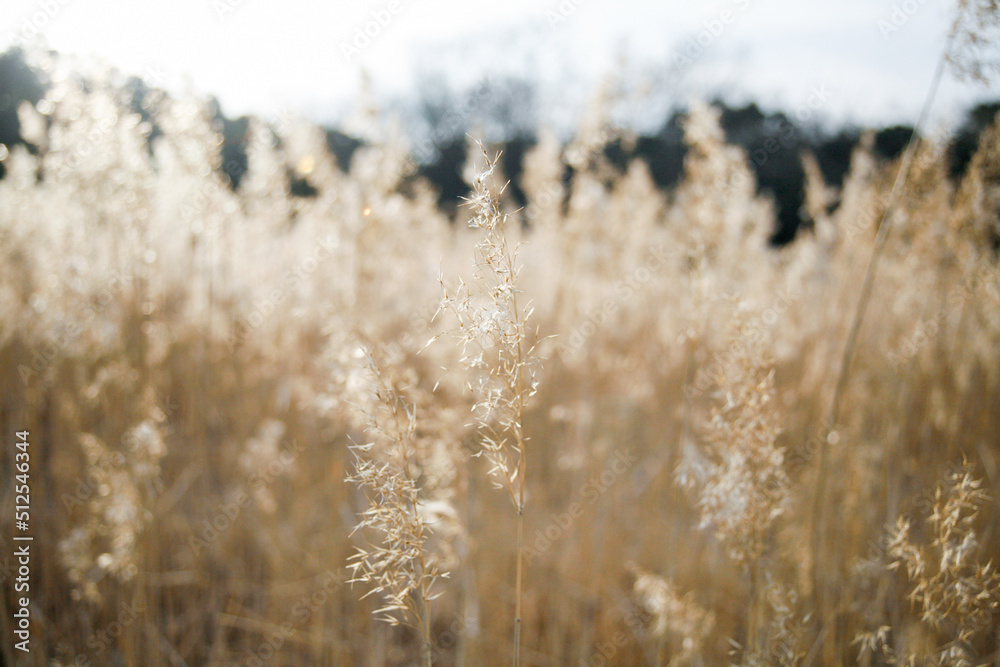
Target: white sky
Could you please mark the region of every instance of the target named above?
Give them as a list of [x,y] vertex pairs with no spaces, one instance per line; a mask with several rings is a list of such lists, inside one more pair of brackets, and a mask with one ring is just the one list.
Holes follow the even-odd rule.
[[[345,115],[357,93],[362,67],[370,74],[376,93],[393,98],[413,92],[418,73],[444,72],[456,83],[474,83],[487,71],[525,75],[538,80],[545,120],[565,122],[579,111],[603,77],[620,70],[624,60],[631,78],[662,82],[675,53],[727,10],[733,20],[711,39],[684,78],[670,85],[670,99],[722,93],[733,101],[756,100],[766,107],[792,109],[806,103],[813,87],[825,87],[831,96],[816,117],[865,123],[914,122],[942,46],[949,3],[943,0],[711,0],[704,2],[621,0],[561,0],[562,6],[576,9],[554,28],[546,12],[559,12],[560,0],[395,0],[352,1],[266,0],[5,0],[0,22],[0,51],[34,22],[49,46],[61,52],[100,56],[120,68],[176,90],[186,88],[220,97],[227,115],[254,112],[265,116],[291,107],[321,122]],[[1000,92],[947,82],[940,95],[936,117],[947,118],[973,100],[1000,96]],[[350,63],[341,50],[378,11],[386,11],[391,3],[399,9]],[[878,21],[892,19],[893,5],[917,8],[894,33],[883,36]]]

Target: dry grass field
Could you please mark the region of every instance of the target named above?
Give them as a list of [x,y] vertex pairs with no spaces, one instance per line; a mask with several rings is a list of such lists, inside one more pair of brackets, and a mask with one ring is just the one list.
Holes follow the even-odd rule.
[[[993,123],[961,180],[949,180],[943,144],[923,142],[896,204],[848,368],[841,363],[899,161],[878,160],[864,140],[838,193],[807,160],[807,209],[816,224],[781,249],[770,246],[775,204],[757,193],[746,153],[725,143],[714,108],[695,104],[686,117],[684,177],[668,195],[657,189],[640,161],[619,178],[606,162],[603,144],[629,135],[606,125],[599,104],[568,147],[545,135],[526,157],[524,179],[530,206],[518,211],[505,190],[504,157],[488,146],[470,151],[468,205],[450,222],[426,182],[414,178],[408,147],[391,128],[375,126],[347,172],[335,163],[318,128],[290,117],[250,122],[248,172],[235,193],[219,174],[222,140],[205,101],[149,94],[157,137],[109,79],[76,77],[56,65],[44,112],[22,107],[22,126],[45,147],[37,156],[15,147],[0,185],[0,395],[1,534],[14,536],[18,431],[30,433],[31,653],[15,650],[18,564],[13,545],[1,554],[0,664],[49,666],[462,665],[528,665],[1000,665],[1000,515],[997,488],[1000,483],[1000,125]],[[317,196],[292,197],[286,174],[307,176]],[[563,182],[562,155],[572,149],[578,166],[570,186]]]

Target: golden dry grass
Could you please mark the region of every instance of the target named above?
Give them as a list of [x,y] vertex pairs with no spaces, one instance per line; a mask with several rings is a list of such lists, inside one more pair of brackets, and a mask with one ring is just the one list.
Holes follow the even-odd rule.
[[[164,133],[145,151],[146,131],[110,82],[57,76],[50,134],[41,157],[15,149],[0,184],[0,429],[3,470],[13,470],[14,431],[30,430],[32,443],[33,642],[30,656],[14,655],[11,638],[12,561],[4,560],[4,665],[417,665],[423,644],[436,665],[503,665],[512,659],[516,604],[523,664],[1000,664],[997,575],[989,564],[1000,553],[996,485],[1000,455],[1000,270],[990,238],[998,229],[998,126],[985,135],[968,174],[958,186],[946,178],[941,146],[924,145],[899,204],[842,402],[840,423],[825,423],[839,361],[894,165],[879,163],[863,145],[842,190],[842,205],[782,250],[767,247],[774,205],[758,196],[741,150],[727,145],[709,107],[694,107],[685,128],[689,151],[683,182],[668,197],[638,162],[608,186],[600,149],[609,133],[575,137],[577,169],[566,211],[541,193],[562,192],[560,148],[544,139],[526,161],[528,194],[539,203],[516,214],[502,196],[497,206],[511,215],[504,242],[518,247],[515,290],[529,327],[505,299],[451,301],[451,312],[434,319],[441,297],[439,275],[449,284],[504,286],[503,262],[476,276],[481,229],[448,223],[425,183],[407,197],[397,187],[407,171],[407,147],[389,136],[360,150],[349,175],[332,162],[317,128],[292,120],[251,128],[250,170],[237,196],[216,171],[220,142],[204,105],[194,100],[161,99],[156,114]],[[367,549],[352,578],[382,583],[395,595],[390,612],[414,610],[422,631],[377,622],[380,597],[351,584],[350,556]],[[493,372],[527,362],[502,350],[537,343],[536,394],[523,407],[515,403],[527,380]],[[468,340],[485,340],[485,359],[440,335],[462,323],[481,327]],[[316,199],[295,199],[287,191],[285,169],[299,170],[320,190]],[[524,506],[524,585],[516,594],[517,511]],[[824,186],[811,168],[810,202],[822,201]],[[813,511],[819,478],[826,478],[825,511]],[[378,552],[380,533],[404,539]],[[0,513],[0,529],[11,534],[13,513]],[[513,476],[528,451],[528,476]],[[483,449],[483,427],[500,435]],[[6,475],[3,505],[14,505]]]

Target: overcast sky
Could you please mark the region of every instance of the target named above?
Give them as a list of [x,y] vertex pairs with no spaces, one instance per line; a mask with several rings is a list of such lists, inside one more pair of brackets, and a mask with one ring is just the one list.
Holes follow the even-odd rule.
[[[378,96],[398,98],[413,94],[420,82],[440,73],[457,85],[472,85],[487,72],[529,77],[538,83],[542,120],[566,123],[584,104],[600,82],[616,72],[629,83],[634,109],[652,109],[696,95],[722,94],[732,101],[756,100],[767,108],[801,109],[823,91],[825,99],[813,119],[878,124],[915,121],[942,47],[950,3],[943,0],[723,0],[704,2],[621,0],[379,0],[318,2],[307,0],[182,0],[159,2],[116,0],[5,0],[0,23],[0,48],[37,32],[56,51],[99,56],[125,71],[174,89],[217,95],[228,115],[254,112],[265,116],[292,107],[321,122],[342,117],[357,96],[362,69],[368,73]],[[1000,96],[998,89],[974,88],[948,80],[941,91],[935,119],[947,120],[974,100]]]

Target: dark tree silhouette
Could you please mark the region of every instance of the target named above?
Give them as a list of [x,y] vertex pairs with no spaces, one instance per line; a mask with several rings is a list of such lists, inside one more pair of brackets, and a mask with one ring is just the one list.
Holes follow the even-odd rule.
[[873,148],[875,155],[884,160],[892,160],[902,155],[913,134],[913,128],[908,126],[902,126],[899,125],[885,128],[876,132]]
[[345,173],[350,171],[352,159],[354,154],[357,149],[364,145],[362,141],[343,133],[336,129],[328,129],[325,130],[327,148],[333,155],[337,165],[340,170]]
[[[26,62],[23,53],[20,49],[12,49],[0,55],[0,144],[6,145],[10,149],[20,144],[35,155],[38,151],[37,147],[25,141],[21,135],[21,127],[18,115],[18,107],[25,101],[36,104],[42,99],[48,86],[39,73],[35,72]],[[7,173],[4,165],[0,162],[0,179]]]
[[981,104],[968,111],[964,121],[955,134],[949,152],[949,174],[954,179],[959,179],[964,175],[969,163],[978,147],[980,136],[985,129],[993,123],[1000,110],[1000,102],[994,102]]

